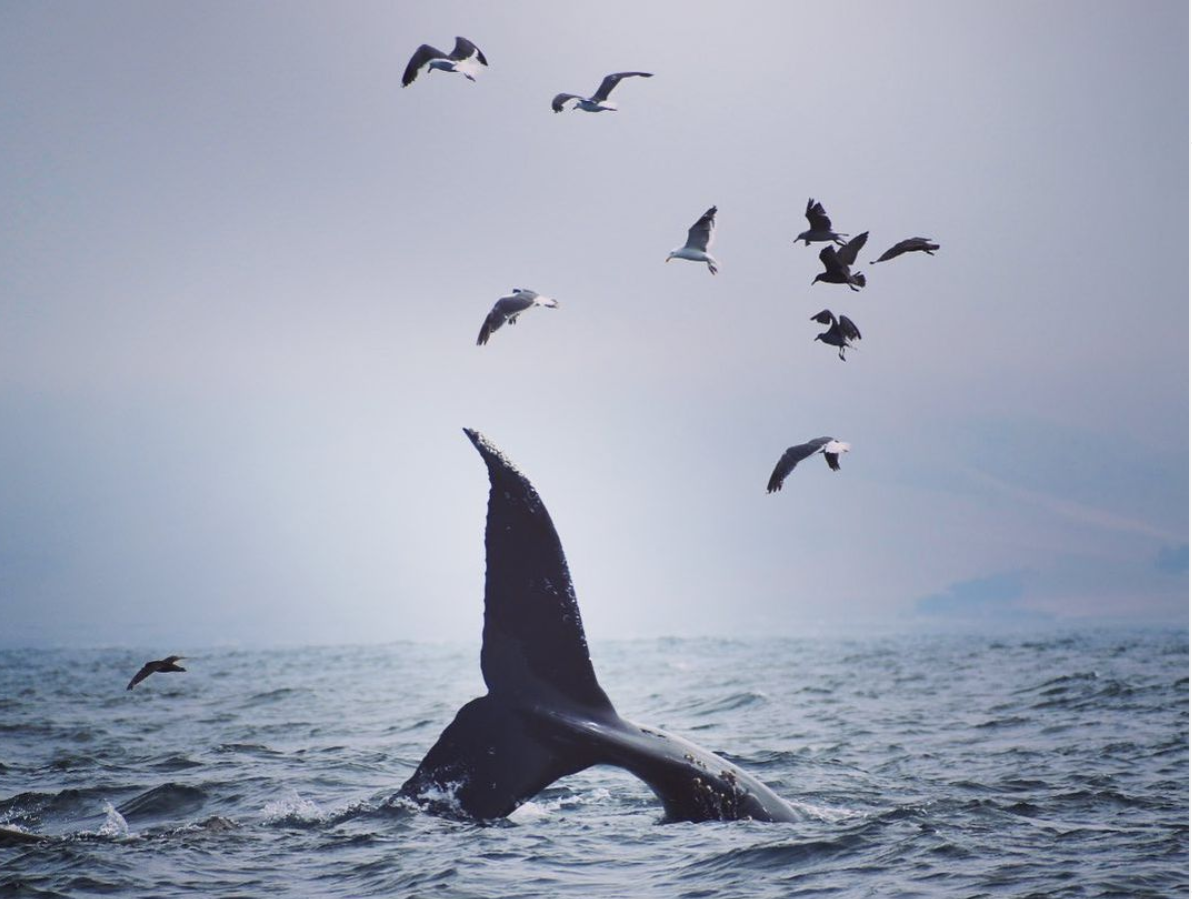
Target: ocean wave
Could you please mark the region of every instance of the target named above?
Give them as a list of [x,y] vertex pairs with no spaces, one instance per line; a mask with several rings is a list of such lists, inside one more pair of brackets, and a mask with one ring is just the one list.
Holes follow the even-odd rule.
[[241,705],[242,708],[250,708],[262,705],[272,704],[298,694],[298,691],[290,687],[279,688],[255,694],[244,701]]
[[234,742],[236,743],[222,743],[215,747],[214,752],[219,753],[244,754],[255,756],[279,756],[285,754],[281,752],[263,744]]
[[682,871],[684,879],[705,878],[731,872],[747,871],[754,872],[783,871],[792,872],[812,864],[855,853],[866,839],[858,833],[846,833],[832,838],[820,839],[790,840],[741,848],[734,848],[688,864]]
[[201,788],[170,782],[150,789],[121,804],[118,811],[127,818],[140,819],[158,817],[176,817],[190,814],[202,807],[209,798]]

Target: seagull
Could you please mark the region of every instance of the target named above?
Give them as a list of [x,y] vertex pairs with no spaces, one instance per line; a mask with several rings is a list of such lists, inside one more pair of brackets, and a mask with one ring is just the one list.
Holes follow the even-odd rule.
[[827,308],[809,319],[824,325],[830,325],[828,330],[818,335],[814,339],[838,348],[838,357],[845,362],[845,349],[854,348],[853,341],[860,340],[862,336],[858,328],[847,316],[842,315],[838,318]]
[[822,204],[809,198],[805,212],[810,225],[810,229],[799,234],[793,242],[803,241],[807,247],[811,242],[830,241],[840,245],[844,245],[847,234],[838,233],[832,230],[831,222]]
[[488,66],[483,53],[470,41],[463,37],[456,37],[455,47],[449,55],[427,44],[423,44],[415,51],[408,64],[402,78],[402,87],[408,87],[416,78],[423,67],[429,63],[429,69],[435,69],[463,74],[469,81],[475,81],[474,72],[479,72],[478,65]]
[[882,254],[877,260],[871,261],[871,264],[887,261],[905,253],[915,251],[922,251],[929,255],[934,255],[934,251],[940,248],[939,244],[932,243],[930,238],[914,237],[899,242]]
[[669,262],[672,258],[677,258],[706,263],[710,272],[714,275],[718,272],[718,263],[707,251],[714,237],[715,219],[718,207],[714,206],[706,211],[688,231],[688,235],[686,243],[683,247],[672,250],[665,261]]
[[579,95],[566,93],[558,93],[551,102],[551,109],[556,113],[562,112],[567,101],[572,100],[578,101],[572,108],[590,112],[613,111],[617,110],[617,104],[607,101],[608,96],[621,80],[628,77],[653,77],[653,73],[637,72],[623,72],[607,75],[602,81],[598,89],[591,97],[585,98]]
[[163,659],[146,662],[127,685],[126,689],[131,690],[139,683],[153,673],[166,672],[183,672],[187,669],[174,664],[185,657],[170,655]]
[[839,441],[831,437],[819,437],[806,443],[788,448],[779,459],[770,477],[767,487],[767,494],[781,490],[785,479],[800,461],[818,452],[822,452],[830,468],[834,471],[839,471],[839,455],[850,450],[850,445]]
[[549,308],[558,308],[558,302],[552,298],[541,295],[531,289],[514,288],[512,294],[498,299],[484,321],[477,340],[477,346],[487,344],[492,334],[507,322],[511,325],[515,325],[519,315],[535,306],[543,306]]
[[862,232],[838,250],[835,246],[827,246],[820,251],[819,257],[826,270],[816,276],[812,283],[820,282],[846,284],[854,291],[866,285],[866,276],[861,273],[851,274],[850,267],[856,260],[857,253],[867,240],[868,232]]

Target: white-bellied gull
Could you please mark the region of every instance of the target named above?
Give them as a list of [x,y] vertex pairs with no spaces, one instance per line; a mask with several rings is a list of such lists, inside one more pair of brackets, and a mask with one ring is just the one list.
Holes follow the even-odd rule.
[[617,107],[616,103],[608,101],[608,96],[621,80],[628,77],[653,77],[653,73],[639,72],[622,72],[607,75],[602,81],[597,91],[590,97],[567,93],[559,93],[552,99],[551,108],[556,113],[562,112],[569,100],[577,101],[572,108],[588,112],[615,111]]
[[543,306],[549,308],[558,308],[558,302],[552,298],[541,295],[531,289],[514,288],[512,294],[499,298],[486,317],[477,339],[477,346],[487,344],[492,334],[505,324],[515,325],[520,314],[535,306]]
[[421,45],[412,56],[403,74],[402,83],[403,87],[408,87],[417,77],[421,69],[428,64],[428,70],[435,69],[462,74],[470,81],[475,81],[474,73],[479,72],[479,66],[489,65],[483,54],[475,44],[463,37],[456,37],[455,47],[451,53],[447,54],[428,44]]
[[186,669],[174,663],[185,658],[177,655],[169,655],[165,659],[149,661],[133,676],[125,690],[131,690],[138,684],[153,673],[185,672]]
[[803,444],[789,447],[779,459],[770,477],[767,487],[767,494],[781,490],[785,479],[800,461],[816,453],[822,452],[831,470],[839,471],[839,455],[850,450],[850,445],[839,441],[831,437],[820,437]]
[[868,232],[862,232],[838,249],[831,245],[824,247],[819,254],[819,258],[826,269],[813,279],[812,285],[820,281],[831,283],[847,284],[851,290],[855,291],[866,284],[865,274],[851,272],[851,265],[855,263],[857,254],[868,238]]
[[706,263],[710,272],[714,275],[718,272],[718,263],[708,252],[708,248],[712,243],[714,236],[717,207],[713,206],[706,211],[689,229],[686,244],[671,251],[665,261],[668,262],[673,258],[702,262]]
[[934,251],[940,248],[939,244],[932,243],[930,238],[914,237],[899,242],[883,253],[877,260],[873,260],[870,264],[874,264],[887,261],[908,252],[920,251],[930,255],[934,255]]
[[812,242],[830,241],[840,245],[844,245],[847,234],[834,232],[831,222],[822,204],[809,197],[805,214],[811,227],[797,236],[793,242],[803,240],[806,247]]
[[861,332],[848,316],[842,315],[838,318],[827,308],[809,319],[824,325],[830,325],[828,330],[818,335],[814,339],[838,348],[838,355],[841,360],[845,360],[845,349],[854,348],[853,341],[861,339]]

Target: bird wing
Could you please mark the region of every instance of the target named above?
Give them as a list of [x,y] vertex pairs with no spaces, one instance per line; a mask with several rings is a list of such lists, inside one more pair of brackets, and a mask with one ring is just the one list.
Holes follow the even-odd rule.
[[142,681],[157,670],[157,663],[153,661],[147,663],[136,673],[127,686],[125,690],[131,690]]
[[477,46],[467,39],[463,37],[457,36],[454,48],[449,58],[454,60],[461,61],[475,55],[480,64],[487,66],[487,60]]
[[822,204],[809,198],[805,213],[812,231],[831,231],[831,222]]
[[790,447],[785,451],[778,461],[770,477],[767,487],[767,494],[781,490],[785,479],[800,461],[821,450],[823,446],[833,439],[828,437],[821,437],[803,444]]
[[638,72],[622,72],[608,75],[603,79],[598,89],[592,97],[593,101],[600,102],[605,101],[611,92],[622,79],[629,77],[653,77],[652,73]]
[[441,58],[447,58],[446,54],[430,45],[424,44],[418,48],[410,59],[402,78],[403,87],[409,86],[416,78],[421,68],[432,59]]
[[851,266],[856,260],[857,254],[867,241],[868,236],[868,232],[862,232],[847,242],[844,246],[840,248],[837,254],[838,260],[845,266]]
[[830,244],[821,249],[819,256],[820,260],[824,266],[827,273],[833,273],[846,275],[848,271],[848,266],[841,261],[837,250],[835,246]]
[[875,262],[880,262],[887,261],[907,252],[917,248],[917,241],[922,240],[918,238],[913,238],[900,241],[887,250]]
[[487,344],[492,334],[504,324],[505,320],[505,316],[501,315],[495,308],[489,312],[484,321],[480,330],[477,340],[477,346],[481,346]]
[[689,228],[688,235],[685,248],[706,252],[713,239],[715,224],[715,216],[717,212],[717,207],[713,206],[705,212],[695,224]]
[[565,103],[569,100],[573,99],[578,101],[584,99],[579,95],[568,93],[558,93],[553,99],[551,103],[551,107],[554,112],[558,113],[563,111]]
[[841,315],[839,319],[839,327],[842,334],[847,340],[861,339],[861,333],[853,321],[846,316]]
[[483,345],[487,343],[492,334],[507,322],[511,322],[522,312],[535,305],[538,294],[532,291],[520,290],[513,295],[501,297],[494,305],[486,317],[477,339],[477,345]]
[[823,325],[833,325],[837,321],[831,310],[825,309],[820,312],[812,316],[810,320],[815,321]]

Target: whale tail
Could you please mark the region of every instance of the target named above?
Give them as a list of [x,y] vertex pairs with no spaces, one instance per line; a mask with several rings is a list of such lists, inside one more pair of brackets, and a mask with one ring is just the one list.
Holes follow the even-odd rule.
[[489,468],[490,488],[486,527],[485,615],[480,666],[489,694],[465,704],[400,791],[438,814],[476,818],[504,817],[556,779],[596,764],[598,754],[571,745],[548,718],[519,712],[526,705],[543,705],[543,698],[583,709],[595,718],[617,717],[614,708],[595,677],[566,558],[551,518],[531,482],[480,433],[464,429]]
[[577,601],[562,546],[546,508],[529,480],[481,434],[464,430],[488,466],[490,486],[485,539],[487,563],[481,669],[489,693],[464,704],[399,792],[434,814],[469,819],[492,819],[506,816],[555,780],[599,763],[626,768],[647,783],[663,803],[668,819],[693,821],[715,819],[793,820],[793,811],[769,789],[736,766],[684,740],[622,719],[597,681],[592,665]]

